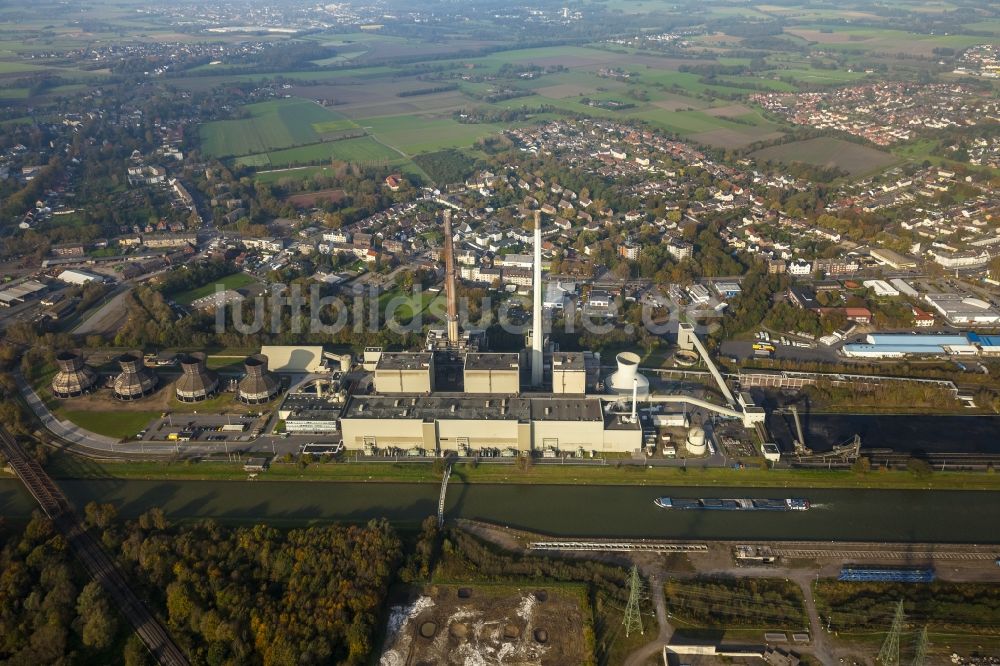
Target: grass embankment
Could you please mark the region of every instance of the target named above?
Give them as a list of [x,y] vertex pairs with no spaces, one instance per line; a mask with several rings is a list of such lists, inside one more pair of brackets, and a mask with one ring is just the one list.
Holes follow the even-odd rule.
[[[512,464],[481,464],[474,468],[465,463],[454,466],[451,483],[490,484],[538,484],[639,485],[684,487],[812,488],[1000,490],[1000,475],[987,473],[937,472],[927,477],[918,477],[906,471],[875,472],[862,475],[847,471],[807,470],[756,470],[657,468],[634,466],[614,466],[536,465],[528,469],[520,469]],[[82,462],[71,456],[61,456],[53,461],[51,473],[63,478],[114,478],[197,480],[243,480],[247,477],[241,465],[227,462]],[[268,471],[260,475],[261,480],[286,481],[291,480],[357,482],[439,483],[440,475],[431,463],[311,463],[302,468],[298,464],[274,462]]]

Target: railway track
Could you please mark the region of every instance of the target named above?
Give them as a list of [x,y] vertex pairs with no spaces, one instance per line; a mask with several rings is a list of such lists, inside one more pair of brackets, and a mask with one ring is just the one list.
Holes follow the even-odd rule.
[[128,585],[121,571],[104,548],[84,527],[68,500],[51,478],[32,457],[27,454],[5,428],[0,427],[0,448],[15,473],[48,517],[64,536],[75,556],[83,563],[94,580],[100,584],[156,660],[163,666],[187,666],[189,661],[170,635]]

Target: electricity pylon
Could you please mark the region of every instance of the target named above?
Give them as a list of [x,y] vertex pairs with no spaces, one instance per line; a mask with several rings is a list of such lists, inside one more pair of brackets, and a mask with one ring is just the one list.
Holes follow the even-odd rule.
[[877,662],[885,666],[899,666],[900,637],[905,619],[904,609],[902,600],[900,600],[897,606],[895,614],[890,630],[884,641],[877,658]]
[[924,666],[926,659],[929,643],[927,627],[925,624],[919,636],[915,655],[911,666]]
[[626,638],[637,629],[641,635],[644,633],[640,611],[640,604],[642,597],[643,586],[641,578],[638,571],[637,566],[633,565],[629,579],[630,594],[628,602],[624,612],[623,623],[625,630]]

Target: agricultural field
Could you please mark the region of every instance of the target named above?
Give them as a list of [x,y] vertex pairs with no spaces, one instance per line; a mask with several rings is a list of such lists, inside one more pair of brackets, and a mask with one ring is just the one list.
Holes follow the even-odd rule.
[[761,163],[767,161],[782,163],[802,162],[825,167],[833,166],[848,172],[852,177],[881,169],[897,161],[897,157],[889,153],[866,146],[844,140],[824,137],[774,146],[756,151],[750,155]]
[[303,99],[284,99],[248,105],[242,109],[251,116],[245,119],[216,121],[204,124],[201,129],[202,147],[206,154],[218,157],[243,156],[278,149],[320,142],[322,138],[321,134],[350,127],[341,116],[310,101]]
[[360,137],[312,144],[304,146],[243,157],[236,160],[237,164],[245,166],[262,166],[278,168],[339,160],[357,163],[387,162],[397,160],[403,157],[398,152],[369,136]]

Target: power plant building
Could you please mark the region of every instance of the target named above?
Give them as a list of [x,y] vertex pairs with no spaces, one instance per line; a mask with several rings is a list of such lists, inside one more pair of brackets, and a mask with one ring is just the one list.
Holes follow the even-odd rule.
[[516,353],[482,353],[476,352],[466,354],[464,361],[464,389],[466,393],[499,394],[517,395],[520,391],[520,355]]
[[97,381],[97,375],[93,368],[87,365],[82,357],[73,352],[63,351],[56,356],[58,371],[52,380],[51,389],[54,396],[61,398],[68,398],[82,395],[92,390]]
[[180,363],[182,374],[175,384],[175,393],[178,399],[183,402],[200,402],[217,393],[219,384],[218,376],[207,369],[205,362],[205,355],[201,353],[192,353],[181,358]]
[[375,367],[374,376],[374,382],[375,390],[379,393],[419,393],[426,394],[434,391],[434,354],[430,352],[382,352]]
[[118,360],[121,371],[114,381],[113,393],[116,398],[126,401],[138,400],[154,392],[158,384],[158,378],[153,371],[145,367],[142,356],[127,353],[120,356]]
[[354,396],[349,399],[340,419],[344,445],[349,450],[394,447],[430,451],[494,448],[525,452],[544,449],[575,450],[581,447],[588,450],[630,452],[641,447],[641,429],[638,423],[630,422],[626,415],[605,413],[599,397],[505,397],[463,394],[465,395]]
[[276,397],[281,389],[281,383],[277,376],[268,371],[268,357],[260,354],[247,357],[244,364],[245,370],[245,376],[239,381],[237,389],[237,399],[247,404],[259,404],[268,402]]

